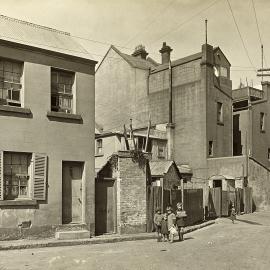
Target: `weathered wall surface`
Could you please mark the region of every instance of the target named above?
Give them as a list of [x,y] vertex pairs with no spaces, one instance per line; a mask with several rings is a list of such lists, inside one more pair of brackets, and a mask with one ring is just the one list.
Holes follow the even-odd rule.
[[[95,168],[101,168],[106,162],[110,156],[120,150],[124,150],[125,149],[121,149],[121,144],[120,139],[117,135],[114,135],[110,136],[101,138],[102,140],[102,154],[96,154],[95,157]],[[96,144],[96,139],[95,142]]]
[[[32,152],[45,153],[48,157],[48,197],[46,202],[40,203],[34,207],[0,206],[0,228],[16,228],[22,221],[31,220],[33,227],[38,226],[57,225],[62,223],[62,161],[77,161],[84,162],[83,197],[84,206],[83,209],[83,222],[87,223],[89,228],[94,232],[94,125],[94,75],[90,75],[91,69],[87,65],[75,64],[73,62],[55,57],[53,58],[49,56],[23,50],[7,49],[0,47],[0,56],[7,58],[13,58],[24,61],[23,87],[24,103],[24,107],[29,108],[32,113],[32,117],[21,117],[5,114],[0,114],[0,124],[1,128],[0,139],[0,149],[4,151],[25,152],[34,153]],[[51,88],[50,79],[50,74],[51,66],[58,68],[69,69],[76,72],[76,113],[81,115],[83,119],[83,123],[70,123],[63,121],[56,121],[50,120],[47,116],[47,112],[51,110],[50,105]],[[37,64],[38,60],[43,64]]]
[[118,231],[121,233],[131,233],[146,232],[146,221],[147,217],[146,200],[146,170],[145,166],[141,167],[139,165],[136,161],[133,161],[131,156],[126,154],[119,154],[118,159],[118,163],[119,177],[117,181],[117,209]]
[[129,124],[131,117],[133,120],[134,127],[139,125],[144,126],[140,122],[141,120],[138,114],[142,114],[147,124],[148,118],[148,114],[144,115],[145,110],[145,104],[138,102],[147,96],[147,84],[148,70],[140,70],[132,67],[117,53],[111,48],[106,57],[96,73],[96,101],[95,105],[96,109],[96,122],[102,126],[105,131],[107,130],[123,128],[123,124]]
[[248,184],[251,188],[252,186],[253,194],[253,198],[256,209],[257,210],[270,210],[270,171],[266,168],[260,165],[259,163],[252,159],[250,159],[249,162],[249,175]]
[[235,178],[242,178],[246,176],[246,156],[236,156],[238,157],[211,158],[207,159],[207,163],[208,167],[207,170],[208,174],[208,178],[218,175],[223,176],[231,176]]
[[[263,164],[268,167],[270,166],[270,163],[268,159],[268,148],[270,148],[270,140],[269,136],[270,132],[270,114],[269,116],[270,96],[269,99],[265,102],[260,103],[252,105],[252,138],[251,155],[255,157],[257,160]],[[260,130],[260,113],[264,113],[265,115],[265,130],[263,131]]]

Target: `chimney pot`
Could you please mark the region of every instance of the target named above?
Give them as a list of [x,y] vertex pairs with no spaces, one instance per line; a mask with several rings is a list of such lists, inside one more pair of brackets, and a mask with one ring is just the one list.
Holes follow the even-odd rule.
[[162,60],[162,64],[169,63],[170,59],[170,54],[173,49],[170,49],[172,48],[165,43],[167,42],[163,42],[162,48],[161,48],[159,52],[161,53]]
[[139,46],[136,46],[135,50],[132,55],[132,56],[136,57],[140,57],[142,59],[146,59],[146,58],[148,54],[145,49],[145,46],[141,45],[137,45]]

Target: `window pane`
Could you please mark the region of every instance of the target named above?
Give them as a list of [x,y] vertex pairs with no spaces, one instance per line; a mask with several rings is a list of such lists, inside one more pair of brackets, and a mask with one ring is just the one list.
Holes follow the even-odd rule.
[[52,72],[51,75],[51,82],[56,84],[57,82],[57,73],[56,72]]
[[5,61],[4,64],[4,70],[10,73],[12,73],[13,69],[12,71],[12,62],[8,61]]
[[11,164],[11,154],[9,153],[5,153],[4,156],[4,165],[7,164]]
[[13,89],[12,94],[12,100],[19,101],[20,101],[20,91],[14,91]]
[[10,165],[4,165],[4,175],[11,175],[12,173],[12,166]]

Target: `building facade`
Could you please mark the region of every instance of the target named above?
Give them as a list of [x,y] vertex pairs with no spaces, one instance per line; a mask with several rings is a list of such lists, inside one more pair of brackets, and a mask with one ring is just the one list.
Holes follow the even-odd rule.
[[[53,232],[53,228],[63,224],[84,224],[89,231],[94,231],[94,107],[94,75],[96,62],[87,57],[86,51],[75,42],[68,33],[10,18],[1,16],[1,32],[7,39],[0,38],[0,71],[1,75],[0,98],[0,123],[1,127],[0,140],[0,238],[9,232],[15,237],[20,237],[18,229],[26,226],[35,233],[43,232],[47,230]],[[12,35],[8,32],[12,28]]]
[[130,118],[132,118],[134,128],[145,128],[145,134],[148,121],[150,115],[152,125],[162,124],[167,126],[167,157],[176,161],[177,164],[187,164],[193,168],[193,177],[192,181],[200,183],[203,187],[208,187],[207,159],[232,155],[232,92],[230,76],[230,63],[219,47],[215,48],[205,43],[200,52],[174,61],[170,61],[171,48],[164,43],[160,51],[162,60],[161,65],[150,58],[146,58],[147,54],[143,46],[139,46],[131,56],[123,53],[114,47],[111,47],[98,68],[96,74],[96,121],[102,125],[105,131],[119,128],[128,123]]

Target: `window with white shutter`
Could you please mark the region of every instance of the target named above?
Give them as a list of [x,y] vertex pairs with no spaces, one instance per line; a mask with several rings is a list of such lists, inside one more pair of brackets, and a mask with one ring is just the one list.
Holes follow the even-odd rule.
[[0,200],[3,200],[4,188],[3,172],[3,151],[0,151]]
[[33,199],[40,200],[46,200],[46,192],[47,174],[47,156],[44,154],[38,153],[34,153],[33,164]]

